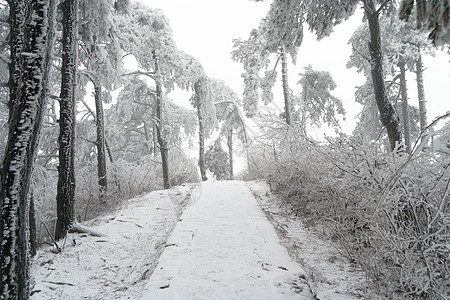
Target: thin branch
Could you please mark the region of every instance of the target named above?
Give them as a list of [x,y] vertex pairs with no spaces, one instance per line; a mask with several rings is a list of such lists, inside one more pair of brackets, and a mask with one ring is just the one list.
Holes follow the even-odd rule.
[[49,95],[49,98],[55,100],[60,101],[60,97],[55,95]]
[[79,70],[80,74],[85,75],[90,81],[94,83],[95,81],[95,75],[94,73],[87,70]]
[[358,54],[365,59],[366,59],[370,64],[371,60],[356,48],[352,42],[352,49]]
[[273,71],[275,71],[278,64],[281,58],[281,52],[278,56],[276,61],[274,65]]
[[387,0],[383,2],[377,10],[376,13],[379,14],[380,14],[380,13],[382,10],[391,0]]
[[86,141],[95,145],[97,145],[97,142],[95,141],[93,141],[83,137],[79,137],[82,139]]
[[93,116],[95,120],[96,119],[96,115],[95,113],[89,106],[84,99],[80,99],[81,101],[88,111],[92,116],[92,118]]
[[138,75],[142,75],[147,76],[154,80],[156,80],[154,72],[147,72],[139,71],[135,71],[133,72],[128,73],[120,75],[123,76]]

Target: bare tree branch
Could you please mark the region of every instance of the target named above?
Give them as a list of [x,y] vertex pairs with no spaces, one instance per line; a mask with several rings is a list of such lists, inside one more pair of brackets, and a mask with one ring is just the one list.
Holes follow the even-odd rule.
[[156,80],[154,72],[149,72],[137,71],[133,71],[135,72],[125,73],[127,74],[122,74],[122,76],[138,75],[142,75],[147,76],[154,80]]
[[352,44],[352,49],[358,54],[370,63],[371,62],[370,58],[369,58],[360,51],[353,45],[355,44]]

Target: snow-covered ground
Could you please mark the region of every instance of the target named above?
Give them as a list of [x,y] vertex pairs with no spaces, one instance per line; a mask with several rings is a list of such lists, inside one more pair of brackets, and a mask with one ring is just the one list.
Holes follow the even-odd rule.
[[286,249],[281,245],[274,229],[257,204],[256,200],[244,182],[223,181],[225,182],[206,182],[202,184],[202,194],[198,202],[191,206],[187,207],[168,242],[168,246],[160,257],[159,263],[146,286],[141,300],[159,299],[261,299],[314,299],[305,278],[305,273],[299,264],[291,259]]
[[102,217],[85,224],[106,236],[96,237],[84,234],[70,233],[65,241],[59,243],[62,248],[61,253],[53,254],[53,248],[47,247],[40,250],[32,263],[31,272],[35,285],[32,289],[32,299],[138,299],[146,282],[156,266],[159,256],[164,249],[167,240],[177,223],[183,207],[191,192],[194,200],[198,190],[189,186],[183,186],[166,191],[156,191],[146,195],[129,200],[120,211],[110,215]]
[[205,182],[193,188],[189,186],[180,187],[167,191],[157,191],[128,201],[120,211],[84,224],[105,235],[104,237],[96,237],[84,234],[71,233],[63,244],[62,253],[53,253],[51,248],[41,249],[33,261],[31,269],[35,284],[32,290],[32,299],[356,299],[366,295],[362,291],[364,280],[363,274],[341,258],[329,242],[322,240],[304,228],[300,220],[276,212],[277,202],[268,192],[265,184],[257,182],[248,183],[233,181],[220,182]]
[[276,229],[283,245],[287,248],[289,253],[294,259],[300,263],[306,272],[309,285],[317,299],[341,300],[364,299],[379,299],[383,298],[367,288],[367,284],[365,274],[358,265],[352,264],[341,255],[336,245],[330,241],[322,239],[315,231],[314,226],[305,226],[310,220],[288,213],[289,210],[278,197],[270,192],[267,183],[260,181],[254,181],[247,184],[255,196],[260,206]]

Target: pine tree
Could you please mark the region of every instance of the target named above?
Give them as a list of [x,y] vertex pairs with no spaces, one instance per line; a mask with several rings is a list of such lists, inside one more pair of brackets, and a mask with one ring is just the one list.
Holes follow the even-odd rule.
[[31,176],[33,171],[46,97],[46,87],[49,69],[48,61],[52,53],[47,51],[52,48],[53,24],[55,2],[46,0],[34,1],[28,7],[26,1],[12,1],[8,1],[10,12],[9,24],[10,34],[10,56],[11,60],[9,78],[9,133],[1,173],[0,210],[0,299],[29,299],[28,242],[27,230],[28,222],[28,194]]
[[75,200],[75,129],[75,92],[77,68],[77,44],[78,0],[65,0],[62,4],[63,19],[62,20],[63,29],[62,40],[62,58],[60,106],[60,117],[59,121],[60,131],[58,140],[59,146],[59,157],[58,176],[57,195],[56,199],[57,203],[57,216],[55,232],[55,240],[63,239],[73,224],[75,220],[74,204]]

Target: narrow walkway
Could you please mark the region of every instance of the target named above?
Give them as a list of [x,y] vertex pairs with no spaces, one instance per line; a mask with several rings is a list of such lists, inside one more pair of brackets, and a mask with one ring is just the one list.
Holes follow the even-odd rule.
[[159,263],[146,286],[141,299],[206,299],[210,300],[217,299],[313,299],[301,267],[290,258],[285,248],[281,245],[273,227],[258,206],[254,197],[243,182],[231,181],[227,182],[206,182],[201,185],[201,191],[184,212],[172,235],[167,242],[167,246],[160,258]]

